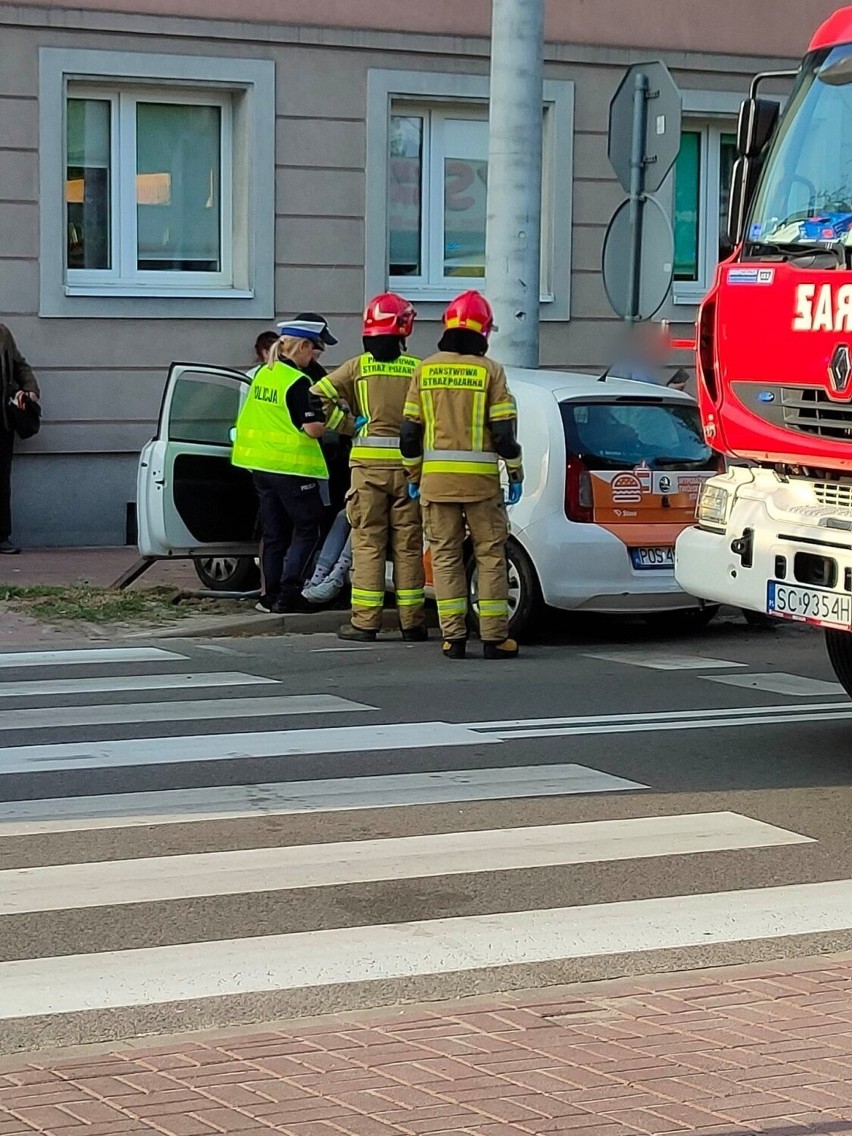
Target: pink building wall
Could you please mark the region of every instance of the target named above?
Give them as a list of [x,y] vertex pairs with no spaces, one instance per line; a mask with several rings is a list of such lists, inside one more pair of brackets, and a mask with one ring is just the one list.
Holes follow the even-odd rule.
[[[799,57],[819,22],[841,5],[837,0],[548,0],[547,37],[554,42],[716,52],[743,55]],[[53,8],[210,18],[230,20],[477,36],[489,34],[491,0],[429,0],[425,5],[406,0],[199,0],[19,0],[19,7]]]

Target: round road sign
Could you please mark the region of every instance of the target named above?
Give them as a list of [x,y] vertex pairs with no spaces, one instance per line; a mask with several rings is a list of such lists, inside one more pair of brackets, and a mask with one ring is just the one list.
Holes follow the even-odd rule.
[[[666,300],[673,278],[674,238],[671,224],[665,211],[654,198],[645,197],[641,203],[642,212],[641,265],[637,319],[644,320],[652,318]],[[603,276],[606,292],[613,310],[622,318],[626,318],[629,311],[629,267],[631,251],[629,212],[630,202],[625,201],[617,210],[608,226],[603,247]]]

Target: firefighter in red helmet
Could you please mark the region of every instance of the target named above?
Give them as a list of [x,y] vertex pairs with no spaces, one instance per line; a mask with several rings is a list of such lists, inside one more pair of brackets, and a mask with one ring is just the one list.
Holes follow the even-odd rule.
[[505,462],[509,479],[509,504],[519,501],[523,477],[520,447],[516,439],[516,410],[502,366],[487,356],[488,338],[494,326],[491,306],[482,294],[471,290],[457,297],[446,310],[439,352],[423,361],[413,374],[401,434],[401,448],[412,495],[421,499],[425,531],[430,547],[444,656],[453,660],[466,657],[468,588],[464,560],[466,533],[470,536],[477,568],[480,631],[485,659],[510,659],[518,655],[518,644],[508,636],[508,585],[505,550],[508,533],[507,514],[500,483],[499,458]]
[[363,354],[350,360],[314,385],[311,390],[323,400],[329,429],[355,434],[351,453],[352,481],[346,509],[352,528],[353,569],[351,619],[338,633],[343,640],[374,641],[381,627],[385,593],[385,566],[389,546],[392,554],[397,610],[403,639],[416,641],[428,638],[424,613],[423,537],[419,503],[409,495],[400,449],[400,432],[404,405],[411,378],[419,361],[405,353],[406,339],[411,333],[416,313],[411,303],[395,293],[384,293],[372,299],[365,310],[363,325]]

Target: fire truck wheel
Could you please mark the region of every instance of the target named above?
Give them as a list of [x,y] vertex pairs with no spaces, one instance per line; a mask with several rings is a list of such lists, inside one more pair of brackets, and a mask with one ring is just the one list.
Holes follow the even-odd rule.
[[852,634],[845,631],[826,629],[824,633],[827,651],[834,673],[848,695],[852,696]]
[[719,605],[707,605],[700,607],[660,612],[648,613],[641,618],[654,630],[664,634],[688,634],[697,632],[706,627],[717,614],[719,610]]

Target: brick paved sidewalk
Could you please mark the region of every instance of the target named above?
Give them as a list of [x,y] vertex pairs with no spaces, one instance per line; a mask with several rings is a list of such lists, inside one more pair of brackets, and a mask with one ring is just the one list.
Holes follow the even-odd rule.
[[[71,585],[88,584],[99,587],[109,587],[138,560],[138,553],[134,547],[104,547],[99,548],[44,549],[24,550],[20,555],[0,557],[0,585],[30,586],[35,585]],[[157,561],[139,580],[135,587],[164,585],[195,588],[201,587],[191,562],[187,560]]]
[[364,1013],[274,1026],[261,1033],[197,1034],[167,1041],[140,1040],[129,1048],[4,1059],[0,1064],[0,1136],[129,1136],[142,1133],[169,1136],[240,1133],[244,1136],[372,1136],[576,1132],[578,1136],[627,1136],[689,1132],[718,1136],[757,1132],[780,1136],[852,1134],[852,956],[828,956],[779,966],[756,966],[546,990],[485,1000]]

